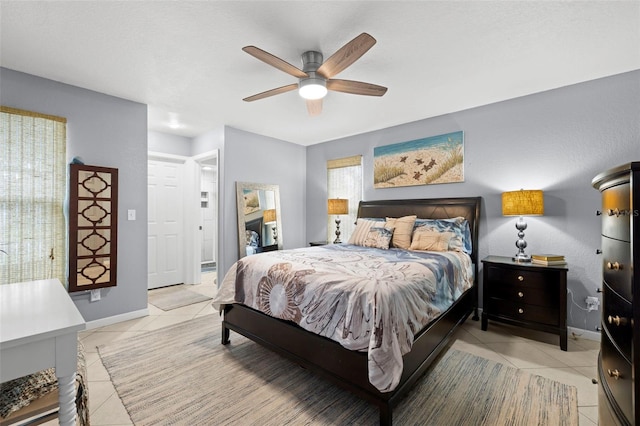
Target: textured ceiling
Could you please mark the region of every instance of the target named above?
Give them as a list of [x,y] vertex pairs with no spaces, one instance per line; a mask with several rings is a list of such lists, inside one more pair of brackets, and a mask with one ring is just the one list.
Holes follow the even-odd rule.
[[[343,1],[337,2],[314,1],[58,1],[1,1],[0,66],[147,104],[149,106],[149,129],[193,137],[224,125],[307,145],[461,110],[640,68],[640,1]],[[323,114],[309,118],[303,101],[295,91],[251,103],[243,102],[241,98],[297,81],[241,51],[244,45],[255,45],[299,67],[301,52],[319,49],[326,58],[361,32],[369,32],[379,43],[337,77],[374,83],[390,88],[382,99],[331,92],[325,97]]]

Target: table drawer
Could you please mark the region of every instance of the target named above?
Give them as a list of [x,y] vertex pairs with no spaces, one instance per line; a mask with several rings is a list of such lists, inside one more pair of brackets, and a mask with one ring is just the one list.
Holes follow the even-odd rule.
[[493,297],[508,300],[517,303],[550,307],[555,308],[559,307],[558,292],[559,292],[558,285],[553,282],[546,283],[520,284],[505,283],[501,281],[490,283],[488,291],[489,297]]
[[633,382],[631,370],[631,364],[627,362],[615,348],[611,342],[606,332],[602,333],[601,352],[602,368],[605,381],[602,385],[607,387],[627,419],[633,419],[632,400],[632,392]]
[[514,284],[541,288],[543,289],[547,287],[548,277],[549,272],[528,270],[503,268],[492,266],[488,266],[488,277],[490,281],[497,283],[499,282],[505,284],[516,285]]
[[620,349],[627,360],[631,360],[632,329],[631,325],[632,313],[632,305],[627,301],[618,295],[605,283],[603,287],[603,313],[602,322],[608,331],[615,345]]
[[490,298],[489,303],[489,313],[495,315],[506,317],[520,321],[526,321],[555,326],[559,326],[559,314],[558,309],[521,303],[515,303],[510,300],[495,298]]
[[609,237],[630,242],[630,208],[631,204],[630,199],[630,183],[628,182],[607,189],[602,192],[602,214],[603,218],[602,223],[602,234]]
[[603,279],[616,292],[629,301],[632,301],[632,269],[630,261],[631,251],[631,247],[628,242],[620,241],[602,236]]

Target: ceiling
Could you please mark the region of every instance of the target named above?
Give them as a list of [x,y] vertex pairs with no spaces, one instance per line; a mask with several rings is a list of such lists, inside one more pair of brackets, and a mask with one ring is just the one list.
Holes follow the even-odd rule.
[[[189,137],[193,137],[225,125],[303,145],[308,145],[492,103],[640,68],[640,1],[633,1],[255,1],[1,1],[0,66],[147,104],[149,129]],[[336,78],[368,82],[389,87],[383,98],[328,92],[321,116],[309,117],[303,99],[294,91],[250,103],[241,99],[297,80],[241,51],[243,46],[255,45],[300,68],[300,54],[307,50],[319,50],[326,58],[363,31],[378,39],[375,46]]]

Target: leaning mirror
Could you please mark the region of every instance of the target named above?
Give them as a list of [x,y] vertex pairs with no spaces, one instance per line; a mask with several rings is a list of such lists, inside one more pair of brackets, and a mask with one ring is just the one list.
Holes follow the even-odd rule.
[[71,164],[70,169],[69,230],[69,291],[73,292],[115,286],[117,274],[117,227],[118,205],[118,169],[76,164]]
[[282,249],[282,232],[279,191],[278,185],[236,182],[237,196],[239,258],[257,253]]

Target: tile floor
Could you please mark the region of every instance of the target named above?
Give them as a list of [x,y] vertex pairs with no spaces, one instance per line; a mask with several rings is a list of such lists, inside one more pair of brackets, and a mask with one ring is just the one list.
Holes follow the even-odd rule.
[[[580,426],[597,425],[597,386],[591,382],[597,375],[596,366],[599,343],[579,338],[569,340],[567,353],[559,349],[557,336],[546,333],[535,332],[497,323],[490,323],[487,331],[481,331],[479,322],[469,319],[458,332],[451,347],[475,354],[533,374],[544,376],[576,387],[578,392],[579,418]],[[149,304],[150,316],[83,332],[81,338],[85,347],[89,382],[90,417],[92,426],[109,425],[133,425],[113,386],[97,352],[96,346],[141,334],[145,332],[216,312],[208,301],[165,312]],[[202,283],[189,289],[211,296],[215,294],[215,285],[205,278]],[[50,421],[45,425],[56,425],[58,421]]]

